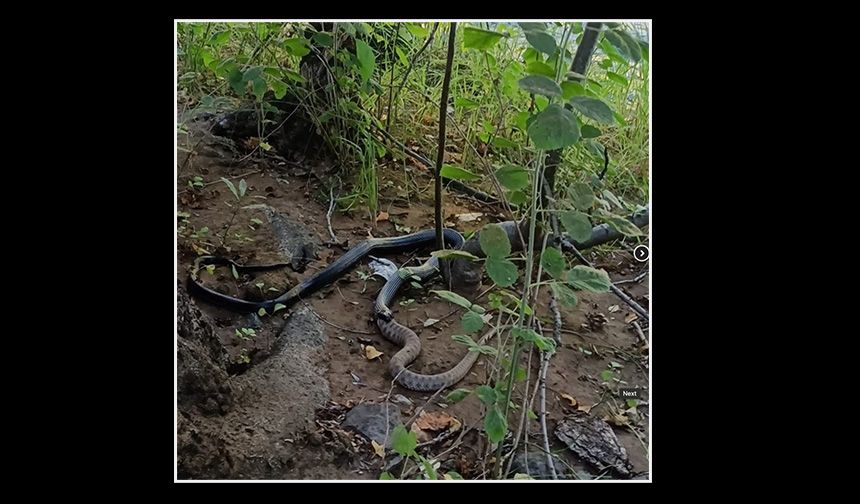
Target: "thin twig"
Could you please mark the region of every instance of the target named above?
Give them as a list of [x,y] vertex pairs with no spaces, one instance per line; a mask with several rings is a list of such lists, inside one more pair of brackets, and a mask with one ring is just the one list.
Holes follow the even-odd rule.
[[638,322],[634,321],[632,324],[636,331],[639,338],[642,343],[647,343],[647,340],[641,327],[638,323]]
[[628,283],[637,283],[642,279],[648,274],[648,271],[646,270],[632,279],[620,280],[616,282],[614,282],[614,285],[618,285]]
[[316,312],[303,298],[302,303],[322,322],[337,329],[348,332],[369,335],[376,335],[376,333],[367,331],[346,328],[329,321]]

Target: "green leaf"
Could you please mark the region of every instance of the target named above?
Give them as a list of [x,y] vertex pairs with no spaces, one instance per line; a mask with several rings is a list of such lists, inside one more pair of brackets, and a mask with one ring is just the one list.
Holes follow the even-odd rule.
[[561,252],[555,248],[546,248],[541,255],[540,259],[542,267],[555,279],[561,279],[565,271],[567,264]]
[[414,36],[418,38],[425,38],[428,34],[428,30],[417,23],[406,23],[406,27],[409,32]]
[[557,45],[555,39],[547,33],[543,31],[535,31],[531,30],[525,32],[525,36],[530,45],[543,53],[550,55],[554,54],[557,50]]
[[534,412],[534,411],[530,409],[528,410],[527,411],[527,415],[530,420],[537,420],[538,417],[537,416]]
[[289,53],[294,56],[303,57],[310,52],[310,48],[308,47],[307,40],[300,38],[291,38],[285,40],[282,44],[285,50]]
[[571,112],[556,104],[551,104],[542,112],[538,115],[528,128],[528,134],[537,148],[547,150],[560,149],[572,145],[578,141],[580,136],[579,126]]
[[286,95],[287,89],[287,85],[281,80],[276,78],[272,78],[270,82],[271,87],[274,93],[276,99],[281,99]]
[[286,307],[285,305],[280,303],[276,303],[273,309],[273,313],[276,313],[281,310],[286,309]]
[[431,290],[431,292],[435,294],[441,298],[447,301],[457,305],[469,309],[473,304],[467,299],[455,293],[450,291],[440,290]]
[[478,314],[484,314],[486,310],[481,306],[476,304],[472,304],[471,308],[469,309]]
[[503,228],[497,224],[486,224],[480,232],[479,237],[479,242],[482,250],[487,257],[504,258],[511,254],[511,245],[507,234]]
[[228,41],[231,35],[230,31],[226,30],[222,31],[216,33],[211,37],[210,42],[213,46],[218,46],[222,45]]
[[252,89],[253,93],[258,100],[262,100],[266,91],[268,87],[266,81],[262,78],[258,78],[252,81]]
[[485,431],[490,442],[494,444],[501,442],[504,438],[507,431],[507,423],[498,406],[493,406],[488,412],[484,424]]
[[604,37],[612,46],[616,48],[621,55],[628,59],[632,59],[631,52],[627,44],[617,31],[611,30],[604,30]]
[[243,77],[244,75],[241,71],[237,69],[233,69],[229,74],[227,79],[231,87],[236,93],[240,95],[244,94],[246,83]]
[[636,408],[638,405],[638,401],[635,399],[627,399],[626,401],[626,405],[630,408]]
[[356,55],[359,65],[359,72],[362,80],[361,84],[363,85],[371,78],[375,65],[375,58],[372,50],[368,44],[362,40],[356,40]]
[[413,432],[408,432],[403,425],[399,425],[392,431],[392,449],[400,455],[404,457],[410,456],[415,454],[415,449],[417,445],[417,434]]
[[492,141],[492,146],[499,148],[518,148],[519,145],[505,138],[501,137],[495,137]]
[[529,173],[524,167],[510,164],[500,167],[495,173],[495,175],[503,187],[513,191],[523,189],[529,185]]
[[465,332],[469,333],[473,333],[478,331],[483,326],[484,322],[481,316],[477,313],[473,311],[468,311],[462,315],[461,322],[462,326]]
[[480,176],[457,166],[446,164],[443,165],[440,171],[442,177],[457,180],[476,180],[480,178]]
[[[594,195],[591,188],[588,184],[581,182],[576,182],[571,186],[570,195],[571,200],[574,206],[579,209],[585,211],[590,209],[594,203]],[[589,237],[590,235],[590,229],[589,231]]]
[[393,475],[388,472],[384,472],[380,474],[379,480],[394,480],[396,479]]
[[486,345],[477,345],[469,350],[471,351],[476,351],[481,354],[493,356],[497,355],[497,349],[493,347]]
[[254,66],[245,71],[243,78],[247,81],[252,81],[260,77],[264,68],[260,66]]
[[258,311],[257,314],[261,317],[268,315],[268,312],[265,310],[266,309],[261,307]]
[[554,350],[555,346],[554,340],[542,336],[538,336],[534,341],[535,346],[540,350],[544,352],[549,352]]
[[540,335],[532,329],[528,328],[520,327],[514,327],[511,331],[512,335],[517,338],[526,343],[530,342],[534,342]]
[[320,46],[328,47],[332,45],[333,41],[332,35],[326,32],[318,32],[312,36],[313,40]]
[[550,286],[556,299],[565,307],[573,307],[578,303],[578,299],[573,291],[562,283],[554,282],[550,284]]
[[602,381],[605,382],[609,382],[612,380],[613,376],[613,372],[610,370],[604,370],[600,375]]
[[467,98],[455,98],[454,103],[455,109],[463,109],[465,110],[478,107],[479,103]]
[[627,55],[634,63],[640,61],[642,57],[641,52],[641,46],[638,40],[634,39],[630,34],[623,30],[617,30],[617,33],[620,38],[623,39],[628,50]]
[[631,222],[622,216],[610,215],[606,212],[601,214],[601,218],[603,218],[610,227],[627,236],[635,237],[636,236],[642,236],[643,232]]
[[491,280],[501,287],[507,287],[513,285],[516,281],[518,277],[518,273],[516,265],[508,259],[502,259],[494,257],[488,257],[485,264],[487,273]]
[[204,49],[200,53],[200,55],[202,59],[204,64],[207,68],[211,68],[210,66],[213,61],[214,61],[214,57],[209,51]]
[[246,179],[241,179],[239,185],[239,196],[240,198],[245,196],[247,188],[247,184],[245,180]]
[[283,74],[290,79],[297,82],[302,83],[306,82],[306,80],[303,76],[296,72],[291,70],[285,69],[284,68],[283,73]]
[[471,391],[463,388],[459,388],[449,393],[446,397],[446,401],[452,404],[458,403],[458,402],[462,401],[465,397],[471,393]]
[[232,274],[234,277],[234,278],[238,280],[239,276],[237,271],[235,265],[231,265]]
[[518,24],[523,31],[545,31],[547,27],[545,23],[541,22],[520,22]]
[[468,49],[486,50],[491,48],[497,44],[506,35],[501,33],[470,27],[466,27],[463,31],[464,43],[464,47]]
[[547,64],[543,62],[537,61],[531,61],[526,66],[526,72],[530,74],[537,75],[542,75],[547,77],[551,79],[555,79],[555,71],[552,67]]
[[605,198],[618,208],[622,210],[624,209],[624,207],[620,200],[609,190],[604,190],[602,193]]
[[529,75],[519,80],[518,84],[520,88],[532,94],[554,97],[561,96],[562,90],[556,82],[550,78],[544,75]]
[[429,480],[438,480],[437,474],[431,462],[425,458],[419,455],[417,455],[424,469],[424,471],[427,476]]
[[463,477],[458,473],[454,471],[450,471],[446,472],[446,479],[457,480],[463,480]]
[[616,73],[612,72],[607,72],[606,74],[609,79],[623,86],[627,86],[630,84],[629,83],[626,78]]
[[592,226],[587,214],[576,211],[568,211],[564,212],[560,212],[558,216],[562,224],[568,233],[575,242],[583,243],[591,238],[592,232]]
[[478,260],[479,258],[468,252],[460,250],[450,249],[443,250],[439,250],[431,252],[431,255],[440,259],[451,258],[461,258],[466,259],[471,261]]
[[529,197],[525,193],[521,191],[515,191],[508,193],[508,200],[512,203],[516,205],[522,205],[529,201]]
[[598,99],[585,96],[575,96],[570,101],[574,108],[587,117],[604,124],[612,124],[614,121],[614,113],[604,102]]
[[520,381],[524,381],[527,377],[526,371],[524,367],[518,366],[515,372],[515,380],[519,382]]
[[489,406],[494,405],[497,401],[497,394],[494,388],[485,385],[481,385],[475,389],[475,393],[483,403]]
[[567,281],[573,288],[599,293],[608,292],[611,284],[608,274],[605,270],[600,270],[590,267],[582,265],[576,265],[568,273]]
[[568,100],[574,96],[583,95],[586,93],[585,89],[580,83],[567,80],[561,83],[562,97],[564,100]]
[[603,133],[599,129],[593,126],[589,125],[583,125],[581,128],[581,134],[583,139],[594,138],[598,137]]
[[396,46],[395,51],[402,65],[408,65],[408,59],[406,55],[400,47]]

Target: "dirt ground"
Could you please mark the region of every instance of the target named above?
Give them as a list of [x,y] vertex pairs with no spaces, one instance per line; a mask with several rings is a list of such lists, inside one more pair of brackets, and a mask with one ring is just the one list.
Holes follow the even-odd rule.
[[[473,394],[455,405],[445,401],[446,391],[434,397],[393,385],[385,367],[398,348],[380,335],[371,317],[374,298],[382,282],[368,277],[367,258],[337,282],[288,309],[267,317],[237,314],[192,298],[190,304],[200,310],[200,324],[212,326],[212,334],[192,341],[202,369],[212,369],[214,384],[184,387],[181,379],[177,425],[179,441],[178,472],[179,479],[377,479],[392,457],[380,458],[364,437],[338,425],[346,412],[356,404],[394,400],[404,421],[423,409],[424,414],[444,412],[461,423],[459,432],[421,447],[426,456],[438,457],[441,472],[456,471],[466,479],[486,477],[486,439],[482,431],[483,404]],[[202,274],[204,283],[248,299],[272,298],[329,264],[345,250],[332,244],[326,221],[330,194],[316,175],[323,163],[303,169],[296,163],[251,156],[242,161],[200,125],[191,125],[189,135],[179,135],[179,145],[195,152],[189,160],[184,149],[179,152],[178,193],[178,290],[182,301],[190,267],[199,253],[225,254],[244,264],[291,261],[295,243],[312,244],[311,259],[300,273],[287,268],[235,279],[228,267]],[[635,313],[614,295],[578,292],[579,305],[562,309],[564,329],[560,348],[550,361],[547,377],[547,422],[550,433],[564,417],[577,411],[608,420],[629,457],[634,477],[648,478],[648,345],[629,324]],[[350,213],[333,212],[330,224],[338,240],[352,246],[369,236],[391,236],[432,227],[432,180],[427,173],[384,165],[380,170],[380,206],[389,219],[373,223],[363,206]],[[466,348],[450,338],[460,330],[460,310],[428,292],[443,287],[438,278],[420,290],[411,288],[401,291],[392,307],[398,320],[414,329],[422,339],[422,353],[410,369],[427,374],[447,370],[462,358]],[[647,265],[634,261],[629,250],[615,243],[586,253],[595,266],[606,270],[614,281],[639,279],[619,286],[646,308],[649,302]],[[448,191],[445,200],[445,220],[462,232],[477,230],[486,223],[507,220],[498,210]],[[550,434],[550,448],[571,478],[612,478],[611,473],[591,467]],[[642,397],[633,408],[601,384],[609,371],[616,386],[642,389]],[[486,382],[490,361],[482,356],[469,375],[455,387],[471,389]],[[529,460],[543,459],[539,421],[530,420]],[[220,177],[247,181],[247,195],[239,205]],[[547,330],[553,326],[545,288],[536,309]],[[399,264],[424,262],[430,251],[422,250],[415,256],[388,257]],[[423,193],[408,200],[402,186],[408,176]],[[532,384],[539,369],[539,356],[532,354],[528,371]],[[187,370],[189,361],[182,352],[185,337],[180,330],[179,358]],[[457,215],[482,212],[481,219],[464,223]],[[365,346],[371,345],[384,355],[368,361]],[[508,417],[512,431],[519,425],[521,408]],[[215,388],[206,398],[189,392]],[[423,321],[432,318],[440,321],[426,328]],[[543,477],[529,462],[532,477]],[[481,292],[491,285],[486,278]]]

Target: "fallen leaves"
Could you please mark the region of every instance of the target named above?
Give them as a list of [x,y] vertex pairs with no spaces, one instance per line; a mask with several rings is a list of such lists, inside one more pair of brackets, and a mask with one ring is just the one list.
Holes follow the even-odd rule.
[[377,217],[376,216],[375,222],[381,222],[388,221],[390,216],[388,212],[384,211],[380,211],[380,212]]
[[383,352],[378,351],[374,346],[370,345],[365,347],[365,355],[368,360],[373,360],[383,355]]
[[567,400],[571,407],[576,407],[578,403],[576,399],[568,394],[564,393],[560,394],[561,398]]
[[484,214],[480,212],[473,212],[469,213],[466,213],[454,215],[458,220],[462,222],[470,222],[479,221]]
[[608,311],[611,313],[614,313],[620,311],[620,309],[619,305],[613,305],[608,307]]
[[462,423],[451,415],[443,411],[429,412],[422,412],[409,429],[417,435],[419,442],[427,442],[434,438],[436,434],[445,431],[454,432],[458,430],[462,427]]
[[371,440],[371,443],[374,453],[381,458],[384,458],[385,454],[384,445],[378,443],[374,440]]
[[629,324],[637,320],[638,319],[638,315],[634,313],[630,313],[624,320],[626,324]]

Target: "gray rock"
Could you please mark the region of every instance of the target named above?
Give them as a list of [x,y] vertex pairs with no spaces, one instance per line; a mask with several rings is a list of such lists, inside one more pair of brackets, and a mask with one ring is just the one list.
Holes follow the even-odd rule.
[[[398,406],[392,404],[362,403],[352,408],[347,414],[342,426],[352,428],[372,440],[389,448],[391,447],[391,434],[396,426],[401,423],[400,411]],[[388,421],[386,429],[386,417]],[[388,439],[385,438],[388,433]]]

